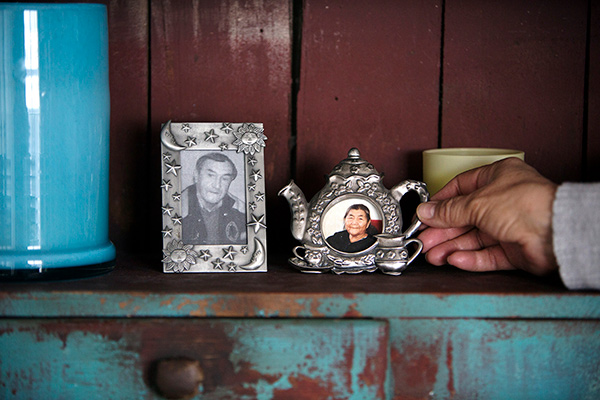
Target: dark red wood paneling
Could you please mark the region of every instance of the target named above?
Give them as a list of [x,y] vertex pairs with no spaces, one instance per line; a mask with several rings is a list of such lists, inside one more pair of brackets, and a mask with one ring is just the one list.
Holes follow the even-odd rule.
[[468,0],[446,2],[445,27],[442,147],[479,146],[517,148],[525,151],[526,160],[553,180],[580,179],[581,174],[587,6],[587,0],[561,1],[489,1]]
[[147,199],[151,192],[156,190],[157,185],[149,181],[147,172],[149,164],[148,99],[148,2],[144,0],[110,0],[108,4],[109,34],[109,56],[111,104],[110,231],[110,237],[119,250],[129,250],[142,248],[151,235],[148,227],[147,216],[150,211]]
[[[151,1],[151,120],[155,149],[158,149],[160,125],[168,120],[198,122],[263,122],[268,141],[265,151],[265,173],[267,194],[269,235],[275,239],[288,231],[288,222],[280,217],[287,214],[287,204],[275,196],[278,190],[286,184],[289,177],[290,99],[291,83],[291,5],[286,2],[271,0],[223,1],[222,0],[185,2]],[[160,159],[156,151],[155,158],[157,172]]]
[[403,179],[421,179],[421,150],[437,146],[439,65],[441,14],[441,1],[404,2],[381,0],[368,2],[335,0],[331,1],[305,0],[303,19],[300,86],[298,105],[297,144],[297,180],[309,199],[325,182],[324,178],[340,160],[345,159],[351,146],[359,148],[363,157],[372,163],[381,172],[385,172],[384,184],[389,188]]
[[588,111],[587,162],[586,179],[593,181],[600,181],[600,3],[596,1],[591,1],[590,29],[590,43],[588,101]]
[[[110,236],[120,250],[160,248],[159,179],[159,126],[167,120],[264,122],[267,136],[266,162],[269,238],[289,237],[287,202],[274,196],[290,177],[291,41],[292,0],[198,1],[189,2],[104,0],[109,7],[111,112]],[[600,180],[600,77],[597,67],[600,63],[600,6],[591,1],[589,88],[587,144],[583,142],[583,122],[587,0],[521,2],[446,1],[442,125],[442,145],[513,147],[525,150],[527,161],[554,180],[580,179],[583,151],[587,151],[588,178]],[[303,12],[300,89],[297,107],[297,180],[309,198],[324,184],[324,177],[354,146],[386,176],[384,183],[389,187],[406,178],[421,179],[421,150],[437,146],[442,1],[404,2],[377,0],[366,6],[362,2],[305,0]]]

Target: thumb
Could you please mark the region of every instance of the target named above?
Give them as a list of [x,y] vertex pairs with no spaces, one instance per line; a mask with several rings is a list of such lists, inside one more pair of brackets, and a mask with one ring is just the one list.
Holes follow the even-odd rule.
[[422,203],[417,207],[417,215],[421,222],[429,226],[437,228],[455,228],[468,226],[473,224],[468,214],[458,198],[452,198],[442,201],[433,201]]

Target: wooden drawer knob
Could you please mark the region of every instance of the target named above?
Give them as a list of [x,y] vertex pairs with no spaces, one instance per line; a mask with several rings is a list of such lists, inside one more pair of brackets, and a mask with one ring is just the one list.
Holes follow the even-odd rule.
[[200,391],[200,386],[203,382],[204,376],[200,363],[198,361],[184,358],[175,358],[171,359],[164,359],[157,362],[155,372],[155,384],[160,394],[169,399],[186,399],[196,396]]

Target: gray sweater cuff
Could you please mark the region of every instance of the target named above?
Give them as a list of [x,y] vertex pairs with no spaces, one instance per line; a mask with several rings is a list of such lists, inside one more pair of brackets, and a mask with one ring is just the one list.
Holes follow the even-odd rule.
[[554,253],[558,262],[560,275],[565,285],[570,289],[600,289],[600,183],[589,184],[575,183],[564,183],[558,187],[553,205],[553,243]]

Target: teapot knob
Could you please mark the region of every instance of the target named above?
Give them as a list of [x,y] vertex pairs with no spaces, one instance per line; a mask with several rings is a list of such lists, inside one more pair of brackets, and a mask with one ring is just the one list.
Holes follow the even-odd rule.
[[356,148],[351,148],[348,153],[348,158],[351,159],[360,159],[360,153],[358,149]]

